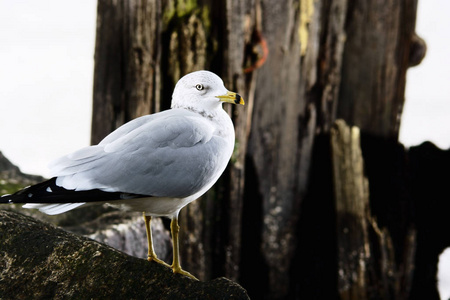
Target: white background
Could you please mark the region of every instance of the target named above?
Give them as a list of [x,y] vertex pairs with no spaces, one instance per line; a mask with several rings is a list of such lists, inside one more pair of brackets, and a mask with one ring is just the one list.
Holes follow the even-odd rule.
[[[41,1],[23,0],[0,1],[0,151],[24,172],[48,176],[47,164],[52,160],[89,144],[90,136],[96,13],[96,1],[88,0],[67,1],[49,0]],[[448,29],[450,25],[450,0],[420,0],[417,23],[417,33],[426,41],[428,48],[427,55],[422,63],[408,71],[406,99],[399,140],[407,146],[416,145],[428,140],[445,149],[450,148],[450,35]],[[450,280],[441,277],[441,295],[450,296],[450,290],[448,286]],[[446,258],[446,263],[439,268],[443,276],[449,267],[450,259]]]
[[[47,164],[52,160],[89,144],[90,136],[96,17],[96,1],[89,0],[67,1],[49,0],[41,1],[23,0],[0,1],[0,151],[24,172],[48,176]],[[443,149],[450,148],[450,36],[448,30],[450,26],[450,0],[420,0],[419,5],[417,27],[418,34],[426,40],[428,51],[422,64],[408,70],[406,99],[399,139],[407,146],[417,145],[426,140],[430,140]]]
[[95,44],[96,2],[91,0],[63,1],[54,0],[36,1],[9,0],[0,2],[0,151],[24,172],[48,176],[47,166],[50,161],[58,157],[90,144],[90,128],[91,124],[94,51]]

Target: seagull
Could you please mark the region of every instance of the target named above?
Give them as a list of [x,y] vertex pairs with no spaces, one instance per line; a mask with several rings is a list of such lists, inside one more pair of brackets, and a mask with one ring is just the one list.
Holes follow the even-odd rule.
[[[50,164],[51,179],[23,189],[11,195],[5,195],[0,198],[0,203],[24,203],[24,208],[37,209],[49,215],[55,215],[86,205],[107,203],[112,206],[127,210],[143,212],[148,244],[148,260],[160,263],[172,268],[173,272],[197,279],[180,266],[178,237],[179,231],[178,216],[181,209],[208,191],[223,173],[231,157],[234,148],[235,134],[232,120],[222,107],[222,102],[245,105],[243,98],[237,93],[228,91],[220,77],[210,71],[196,71],[186,75],[177,82],[172,96],[171,109],[137,118],[123,125],[104,138],[98,145],[88,146],[58,159]],[[171,228],[173,251],[173,261],[171,266],[158,258],[153,248],[151,226],[151,217],[167,217],[171,219]]]

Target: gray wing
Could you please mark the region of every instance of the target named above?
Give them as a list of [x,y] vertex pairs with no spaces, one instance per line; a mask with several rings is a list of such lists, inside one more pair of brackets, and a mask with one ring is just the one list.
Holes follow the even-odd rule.
[[195,114],[182,110],[171,110],[163,113],[155,114],[150,118],[137,121],[130,125],[126,124],[108,136],[98,145],[85,148],[65,157],[54,164],[53,169],[58,177],[57,184],[67,189],[82,190],[98,189],[113,192],[122,192],[163,197],[184,197],[194,194],[207,184],[215,174],[222,158],[221,151],[225,145],[225,141],[220,137],[213,135],[214,128],[209,121]]

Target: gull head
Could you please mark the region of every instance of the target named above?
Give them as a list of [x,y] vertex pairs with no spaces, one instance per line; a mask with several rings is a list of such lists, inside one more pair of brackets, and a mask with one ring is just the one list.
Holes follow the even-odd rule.
[[236,104],[245,104],[242,98],[238,93],[227,91],[221,78],[212,72],[206,71],[197,71],[188,74],[181,78],[176,85],[172,97],[172,108],[187,108],[197,110],[213,110],[221,107],[222,102],[226,102]]

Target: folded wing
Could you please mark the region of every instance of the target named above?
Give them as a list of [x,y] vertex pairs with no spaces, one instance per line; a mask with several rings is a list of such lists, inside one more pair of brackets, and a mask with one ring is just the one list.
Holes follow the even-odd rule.
[[219,150],[225,142],[221,137],[213,135],[214,129],[207,119],[186,110],[173,109],[157,114],[151,115],[151,118],[139,118],[127,124],[110,134],[98,145],[85,148],[64,157],[55,162],[52,166],[53,174],[57,176],[56,184],[68,190],[84,191],[97,189],[108,192],[117,192],[162,197],[185,197],[193,194],[202,188],[207,182],[214,172],[221,155]]

